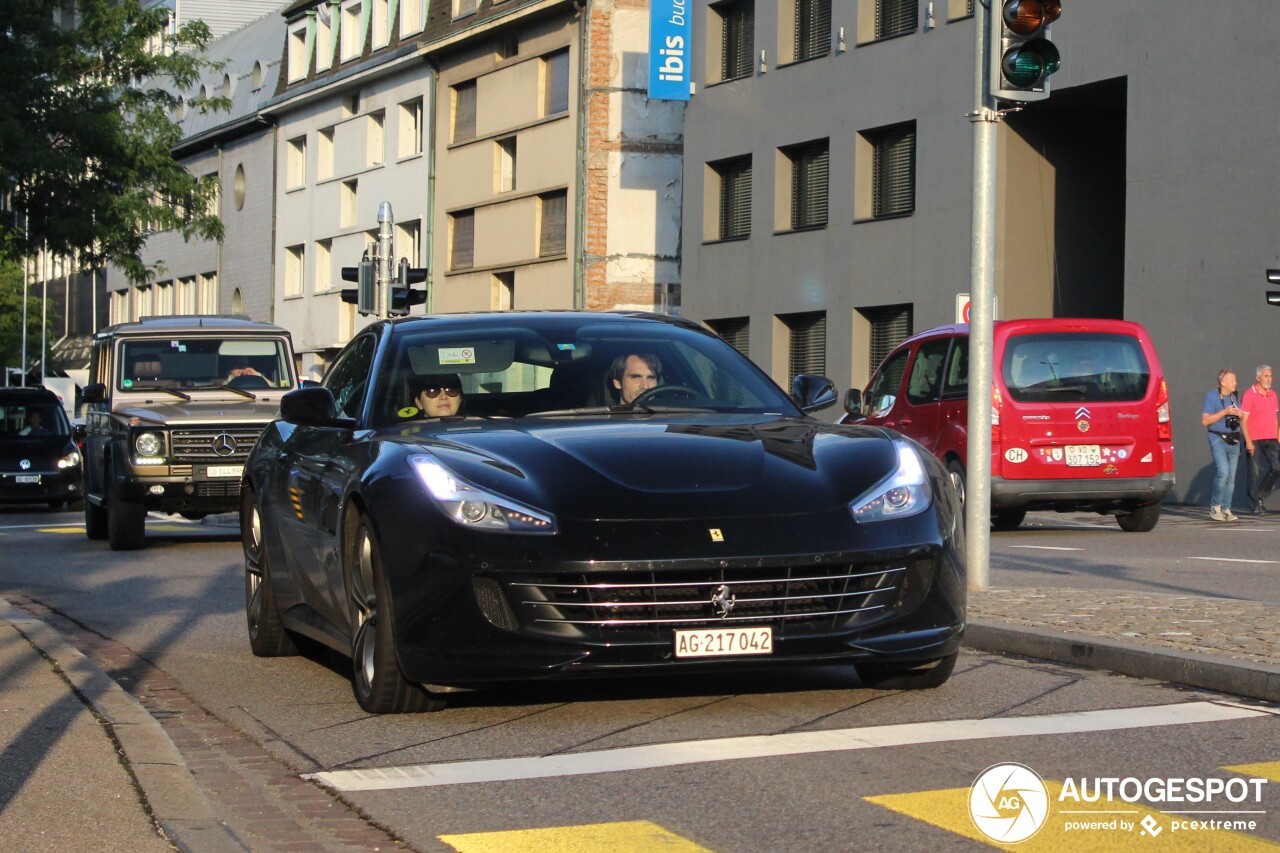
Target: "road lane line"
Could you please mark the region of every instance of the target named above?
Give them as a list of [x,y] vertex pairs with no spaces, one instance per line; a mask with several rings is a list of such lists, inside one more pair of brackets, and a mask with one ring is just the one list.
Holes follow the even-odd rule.
[[1278,564],[1280,561],[1255,559],[1233,558],[1209,557],[1191,557],[1188,559],[1205,561],[1235,563],[1256,564]]
[[706,849],[647,820],[611,823],[437,836],[460,853],[587,853],[591,851],[615,851],[619,853],[711,853]]
[[1009,548],[1059,551],[1084,551],[1085,548],[1056,546],[1028,545],[1010,545]]
[[968,740],[1115,730],[1235,720],[1267,715],[1262,711],[1208,702],[1189,702],[1176,704],[1026,717],[955,720],[658,744],[581,753],[317,772],[303,776],[339,791],[366,791],[578,775],[646,769],[732,760]]
[[[1066,810],[1055,807],[1063,787],[1060,782],[1045,780],[1050,796],[1049,814],[1038,834],[1015,845],[996,844],[976,829],[969,812],[970,787],[892,795],[865,797],[867,801],[955,834],[1002,849],[1040,853],[1125,853],[1135,849],[1135,845],[1152,842],[1160,853],[1201,853],[1206,850],[1222,853],[1251,853],[1255,851],[1277,851],[1280,847],[1269,841],[1229,830],[1173,831],[1169,827],[1175,813],[1157,811],[1139,803],[1126,803],[1123,810]],[[1114,819],[1108,815],[1118,815],[1134,827],[1128,832],[1116,829],[1090,830],[1067,830],[1068,822],[1107,823]],[[1150,831],[1158,841],[1150,837],[1142,822],[1148,816],[1154,823]]]

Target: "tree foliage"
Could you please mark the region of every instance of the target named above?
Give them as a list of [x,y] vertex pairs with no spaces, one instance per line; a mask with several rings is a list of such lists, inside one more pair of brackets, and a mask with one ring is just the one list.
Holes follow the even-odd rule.
[[[168,13],[161,5],[144,10],[138,0],[78,0],[53,4],[45,0],[1,0],[0,13],[0,193],[8,193],[7,209],[0,213],[0,258],[18,259],[43,246],[55,256],[78,256],[85,267],[112,261],[138,282],[149,274],[139,255],[149,232],[178,229],[185,238],[221,239],[222,225],[210,205],[217,195],[216,181],[191,175],[171,154],[182,135],[175,118],[185,108],[183,93],[196,85],[209,63],[204,53],[210,31],[200,20],[184,25],[175,36],[166,35]],[[187,99],[193,109],[209,110],[226,105],[222,98]],[[147,46],[162,37],[170,49],[152,53]]]

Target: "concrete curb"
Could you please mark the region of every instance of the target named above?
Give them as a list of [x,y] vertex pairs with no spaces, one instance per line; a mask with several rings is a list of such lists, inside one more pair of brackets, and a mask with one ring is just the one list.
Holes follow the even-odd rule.
[[56,630],[0,599],[0,619],[9,623],[55,664],[81,699],[95,711],[110,729],[124,754],[126,765],[136,780],[146,805],[171,842],[185,853],[244,853],[248,850],[214,814],[173,742],[146,709],[96,665],[68,643]]
[[1094,636],[1046,631],[1033,627],[974,620],[967,623],[963,641],[965,646],[982,651],[1007,653],[1106,670],[1130,676],[1170,682],[1256,699],[1280,702],[1280,667],[1262,663],[1221,658],[1147,646]]

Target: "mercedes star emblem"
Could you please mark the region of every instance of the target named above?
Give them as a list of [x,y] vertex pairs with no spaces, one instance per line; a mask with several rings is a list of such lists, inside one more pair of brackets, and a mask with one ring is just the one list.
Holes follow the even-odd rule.
[[225,457],[230,456],[235,453],[237,446],[235,438],[228,433],[222,433],[213,438],[212,447],[215,454],[220,457]]

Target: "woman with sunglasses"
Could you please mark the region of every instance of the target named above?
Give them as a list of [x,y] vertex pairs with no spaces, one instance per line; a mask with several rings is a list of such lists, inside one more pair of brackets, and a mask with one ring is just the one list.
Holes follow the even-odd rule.
[[423,377],[421,389],[414,402],[424,417],[447,417],[459,415],[463,404],[462,387],[458,374],[434,374]]

